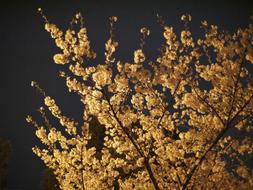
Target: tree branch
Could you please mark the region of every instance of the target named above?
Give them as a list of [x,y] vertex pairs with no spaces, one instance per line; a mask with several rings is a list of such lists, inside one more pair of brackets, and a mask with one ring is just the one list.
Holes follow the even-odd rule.
[[113,106],[112,106],[108,97],[106,96],[104,91],[102,91],[103,94],[112,112],[115,119],[124,133],[134,146],[137,151],[138,152],[140,156],[144,158],[144,165],[147,171],[154,186],[156,190],[160,190],[160,189],[157,182],[155,177],[154,176],[152,169],[149,163],[149,160],[144,154],[141,150],[140,148],[133,138],[126,129],[123,125],[122,123],[117,116],[115,111],[114,110]]
[[218,113],[216,109],[211,105],[203,98],[199,95],[194,87],[193,86],[193,90],[199,99],[203,102],[210,108],[211,108],[211,109],[215,114],[223,125],[225,125],[225,123],[221,117]]
[[[81,175],[82,186],[82,190],[85,190],[84,180],[83,175],[83,168],[81,169],[81,173],[82,177]],[[82,143],[81,153],[80,151],[81,155],[80,154],[81,157],[81,163],[83,166],[83,145]]]
[[253,94],[252,94],[249,99],[249,100],[245,102],[245,103],[240,109],[232,118],[229,122],[228,120],[228,122],[230,125],[236,118],[244,109],[245,108],[246,108],[248,104],[249,104],[253,97]]
[[[173,100],[174,97],[180,85],[181,81],[181,79],[177,84],[174,91],[172,95],[172,99],[168,102],[168,106],[166,107],[163,106],[164,110],[161,117],[159,118],[158,123],[156,128],[158,128],[163,118],[164,117],[169,105]],[[162,102],[161,103],[162,105]]]
[[182,187],[182,190],[185,190],[190,181],[194,174],[197,168],[198,168],[205,158],[208,152],[212,150],[212,149],[218,142],[223,136],[232,126],[233,125],[230,125],[233,121],[244,109],[250,102],[253,97],[253,95],[252,94],[248,101],[246,101],[244,105],[241,108],[230,121],[227,121],[226,124],[225,124],[213,106],[210,105],[207,101],[197,94],[196,90],[193,88],[195,92],[200,99],[200,100],[204,102],[213,110],[216,115],[220,120],[222,123],[224,127],[216,137],[212,144],[211,145],[205,152],[200,159],[199,158],[197,162],[194,166],[188,175],[188,176]]
[[[234,91],[232,96],[232,100],[231,107],[228,114],[228,118],[227,121],[229,121],[231,117],[232,111],[234,106],[235,100],[235,98],[237,91],[239,81],[240,75],[242,68],[242,63],[244,62],[241,62],[240,65],[239,72],[237,73],[236,80],[234,88]],[[232,77],[233,79],[233,76]]]

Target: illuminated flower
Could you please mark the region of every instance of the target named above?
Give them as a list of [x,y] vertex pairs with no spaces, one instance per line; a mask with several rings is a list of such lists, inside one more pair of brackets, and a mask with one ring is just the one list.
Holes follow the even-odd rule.
[[139,49],[135,51],[134,54],[134,62],[137,63],[141,63],[145,61],[145,56],[142,50],[143,49]]

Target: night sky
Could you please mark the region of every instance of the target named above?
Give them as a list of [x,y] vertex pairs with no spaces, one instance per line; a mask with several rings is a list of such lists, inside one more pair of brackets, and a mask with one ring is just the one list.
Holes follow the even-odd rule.
[[163,16],[166,22],[170,25],[174,26],[176,32],[183,28],[179,17],[184,13],[188,13],[192,15],[193,20],[190,26],[195,36],[200,35],[199,25],[201,20],[206,20],[211,24],[217,24],[221,29],[232,31],[239,27],[245,27],[250,21],[250,15],[253,14],[253,7],[250,1],[222,1],[222,3],[218,1],[160,1],[156,0],[148,2],[142,1],[135,3],[132,1],[108,1],[64,0],[60,1],[46,0],[12,1],[1,2],[0,19],[1,26],[0,32],[1,72],[0,76],[1,86],[1,115],[0,138],[6,139],[11,141],[13,150],[12,158],[10,164],[8,182],[8,189],[13,190],[33,190],[40,189],[41,176],[44,166],[41,160],[33,154],[31,149],[35,144],[40,145],[39,141],[36,139],[33,128],[27,125],[25,118],[27,114],[32,114],[36,116],[36,111],[42,103],[42,97],[33,89],[29,86],[32,80],[36,80],[47,93],[49,95],[55,98],[66,115],[79,119],[81,118],[81,105],[77,96],[68,92],[63,79],[58,77],[58,71],[63,68],[53,63],[52,56],[59,51],[55,46],[53,41],[45,31],[43,21],[37,13],[37,8],[41,6],[49,20],[58,25],[65,30],[68,26],[69,22],[76,12],[80,11],[84,16],[85,25],[88,29],[88,35],[91,41],[91,45],[98,55],[97,62],[102,62],[104,58],[104,44],[109,35],[109,27],[108,16],[118,16],[118,21],[116,27],[115,36],[119,43],[119,49],[116,55],[124,61],[133,61],[132,52],[138,48],[140,34],[139,29],[144,26],[150,28],[151,32],[151,36],[147,41],[146,47],[150,60],[157,54],[157,49],[163,41],[161,28],[156,19],[156,14]]

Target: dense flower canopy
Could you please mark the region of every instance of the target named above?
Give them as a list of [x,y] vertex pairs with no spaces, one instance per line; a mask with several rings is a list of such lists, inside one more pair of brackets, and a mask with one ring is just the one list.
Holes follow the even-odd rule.
[[[79,123],[63,114],[54,99],[46,94],[34,80],[31,85],[43,94],[45,105],[39,109],[44,122],[39,124],[31,116],[27,116],[27,122],[35,126],[37,136],[43,144],[42,148],[35,146],[32,151],[40,157],[47,166],[53,170],[59,183],[60,188],[65,190],[78,189],[133,189],[137,190],[150,189],[239,189],[253,189],[252,169],[246,161],[252,158],[253,102],[253,83],[252,72],[253,56],[253,25],[249,24],[245,29],[240,28],[233,33],[221,31],[214,25],[209,25],[207,21],[202,21],[201,26],[204,35],[198,39],[194,39],[188,26],[192,18],[189,14],[181,17],[184,26],[179,36],[159,15],[158,21],[164,31],[163,35],[165,40],[161,47],[159,56],[153,61],[146,60],[145,51],[145,40],[150,34],[150,30],[146,28],[140,28],[141,38],[140,47],[133,52],[133,59],[128,62],[124,62],[113,56],[119,44],[114,38],[113,31],[118,17],[110,17],[110,35],[108,40],[105,44],[105,62],[96,64],[96,53],[91,49],[82,15],[78,13],[71,22],[70,27],[65,32],[49,21],[43,13],[39,10],[45,21],[45,28],[61,51],[53,56],[54,63],[66,66],[70,72],[60,72],[60,76],[64,78],[69,91],[78,94],[83,105],[83,122]],[[51,125],[47,116],[50,112],[59,122],[62,128],[57,128]],[[95,61],[91,66],[85,62]],[[99,127],[101,132],[96,131]]]

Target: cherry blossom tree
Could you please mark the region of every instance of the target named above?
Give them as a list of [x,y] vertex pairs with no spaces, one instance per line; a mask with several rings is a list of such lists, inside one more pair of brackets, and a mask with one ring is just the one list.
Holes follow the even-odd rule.
[[[27,122],[36,127],[36,135],[44,145],[39,147],[35,146],[32,151],[43,160],[47,167],[53,170],[61,189],[125,189],[145,190],[152,189],[160,190],[165,189],[239,189],[253,189],[252,167],[247,163],[252,158],[253,100],[253,80],[252,76],[253,52],[253,27],[252,23],[231,33],[220,30],[215,26],[203,21],[200,27],[203,32],[201,37],[194,39],[188,26],[191,21],[191,15],[185,15],[181,17],[183,28],[180,35],[176,34],[171,26],[167,25],[163,18],[158,15],[158,22],[163,30],[164,42],[159,50],[159,56],[153,60],[147,60],[145,54],[145,40],[150,34],[150,30],[146,28],[140,28],[141,37],[139,49],[133,52],[133,59],[126,63],[114,56],[118,44],[114,36],[114,28],[118,17],[110,17],[110,35],[105,44],[105,63],[96,63],[96,53],[92,50],[81,13],[76,14],[67,30],[63,31],[47,19],[40,8],[39,12],[45,20],[45,28],[61,51],[53,57],[55,63],[68,68],[66,72],[60,71],[60,76],[66,80],[66,85],[71,93],[78,94],[83,105],[83,117],[81,123],[65,116],[53,98],[47,95],[37,82],[32,81],[31,85],[41,93],[44,99],[44,105],[39,110],[44,122],[39,123],[30,115],[26,117]],[[49,113],[59,121],[61,128],[54,127],[50,122]]]

